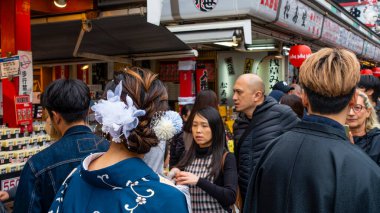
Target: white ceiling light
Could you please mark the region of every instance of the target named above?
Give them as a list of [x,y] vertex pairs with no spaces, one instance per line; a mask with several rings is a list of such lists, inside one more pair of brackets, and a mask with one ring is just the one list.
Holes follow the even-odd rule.
[[275,50],[277,49],[276,46],[272,45],[247,45],[246,48],[248,50]]
[[54,0],[54,4],[56,7],[63,8],[67,6],[67,0]]

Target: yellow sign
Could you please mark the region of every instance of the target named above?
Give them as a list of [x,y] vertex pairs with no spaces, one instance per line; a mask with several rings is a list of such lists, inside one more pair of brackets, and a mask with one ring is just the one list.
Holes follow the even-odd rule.
[[227,143],[229,152],[233,153],[234,151],[234,141],[232,140],[228,140],[228,142]]
[[227,110],[226,105],[220,105],[219,108],[219,112],[221,117],[226,117],[227,115]]

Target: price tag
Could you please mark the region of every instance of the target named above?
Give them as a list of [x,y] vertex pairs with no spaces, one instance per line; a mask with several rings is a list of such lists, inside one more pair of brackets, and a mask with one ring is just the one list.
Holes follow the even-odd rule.
[[1,190],[3,191],[8,190],[12,188],[17,186],[19,182],[20,177],[16,177],[14,178],[6,179],[1,181]]

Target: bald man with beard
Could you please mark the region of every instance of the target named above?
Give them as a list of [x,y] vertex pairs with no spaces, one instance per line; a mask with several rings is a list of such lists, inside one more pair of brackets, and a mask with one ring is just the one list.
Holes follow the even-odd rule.
[[238,161],[239,184],[242,200],[244,201],[249,179],[263,151],[268,143],[279,136],[286,131],[294,126],[299,120],[297,116],[289,106],[278,104],[276,100],[271,97],[264,96],[265,90],[265,86],[261,78],[254,74],[243,74],[236,80],[233,91],[234,91],[233,99],[236,111],[240,112],[239,118],[235,121],[234,128],[235,153]]

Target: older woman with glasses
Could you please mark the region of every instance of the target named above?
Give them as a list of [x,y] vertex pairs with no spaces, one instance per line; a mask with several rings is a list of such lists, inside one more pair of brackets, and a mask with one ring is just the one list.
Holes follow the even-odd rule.
[[368,97],[365,93],[359,92],[356,104],[351,108],[347,117],[346,123],[349,127],[354,140],[354,143],[361,148],[380,166],[380,132],[379,125],[377,117],[376,112],[370,101]]

